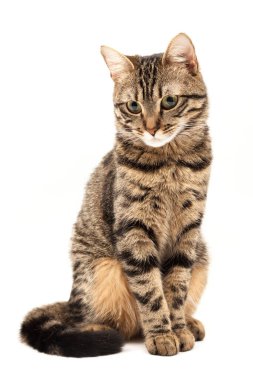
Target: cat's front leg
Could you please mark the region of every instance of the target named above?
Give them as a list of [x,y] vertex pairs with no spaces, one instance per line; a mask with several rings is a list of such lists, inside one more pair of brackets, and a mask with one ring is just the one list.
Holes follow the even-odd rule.
[[158,259],[157,248],[158,241],[152,228],[139,219],[128,219],[118,221],[115,234],[117,238],[117,252],[118,258],[121,262],[131,290],[135,297],[138,307],[147,349],[152,354],[167,356],[178,354],[179,349],[179,342],[176,335],[172,330],[168,306],[163,291],[162,282]]
[[180,342],[180,351],[187,351],[192,349],[194,345],[195,339],[192,333],[188,328],[186,323],[185,316],[184,306],[188,291],[190,279],[190,269],[182,267],[180,264],[173,267],[165,277],[163,282],[165,295],[171,314],[170,313],[172,328],[176,334]]
[[187,322],[185,318],[185,303],[188,293],[191,276],[192,267],[194,264],[196,257],[196,242],[199,235],[199,231],[197,227],[187,230],[186,228],[184,233],[178,239],[173,254],[163,265],[162,272],[163,270],[163,286],[165,295],[171,314],[171,322],[173,331],[175,332],[180,342],[180,351],[187,351],[193,348],[195,339],[192,333],[187,326]]

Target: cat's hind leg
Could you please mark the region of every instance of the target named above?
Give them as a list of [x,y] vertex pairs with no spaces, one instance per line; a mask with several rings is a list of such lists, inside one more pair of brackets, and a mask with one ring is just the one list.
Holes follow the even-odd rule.
[[94,275],[91,290],[91,307],[97,323],[108,326],[117,330],[127,339],[137,336],[140,332],[141,326],[140,328],[139,314],[135,300],[129,288],[127,280],[125,276],[121,265],[119,261],[113,258],[98,258],[94,267]]
[[196,341],[200,341],[204,339],[205,335],[205,329],[201,321],[198,320],[190,316],[186,317],[187,326],[188,328],[194,336],[195,340]]

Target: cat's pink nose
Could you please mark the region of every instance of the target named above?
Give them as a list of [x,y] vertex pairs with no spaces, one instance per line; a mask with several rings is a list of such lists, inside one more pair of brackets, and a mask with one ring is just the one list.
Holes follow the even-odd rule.
[[148,117],[146,120],[146,128],[149,133],[153,136],[154,136],[156,132],[155,125],[155,118],[153,117]]
[[153,137],[155,135],[156,131],[155,129],[148,129],[148,131]]

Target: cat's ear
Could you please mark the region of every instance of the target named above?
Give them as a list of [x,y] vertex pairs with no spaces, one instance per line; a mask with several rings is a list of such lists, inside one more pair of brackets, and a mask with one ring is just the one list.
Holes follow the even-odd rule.
[[162,61],[163,65],[166,65],[167,63],[171,63],[175,62],[185,64],[193,74],[196,74],[198,70],[198,63],[196,55],[194,46],[190,38],[184,33],[180,33],[171,41],[166,51],[163,56]]
[[101,46],[101,53],[110,71],[112,79],[115,81],[120,80],[124,75],[133,71],[134,70],[134,66],[133,64],[126,56],[111,48],[106,46]]

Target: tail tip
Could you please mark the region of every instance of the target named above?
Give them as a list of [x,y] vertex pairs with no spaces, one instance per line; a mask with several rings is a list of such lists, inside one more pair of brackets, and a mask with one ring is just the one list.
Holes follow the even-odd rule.
[[120,352],[124,343],[122,335],[116,330],[110,329],[111,330],[99,331],[71,332],[66,331],[58,337],[58,346],[60,346],[61,350],[63,356],[72,357],[90,357],[108,355],[115,354]]

